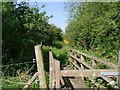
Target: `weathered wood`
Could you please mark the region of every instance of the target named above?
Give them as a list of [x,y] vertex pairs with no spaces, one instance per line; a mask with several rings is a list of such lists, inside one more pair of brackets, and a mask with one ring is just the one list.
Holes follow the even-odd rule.
[[62,76],[60,80],[62,85],[65,85],[65,83],[63,79],[63,78]]
[[84,61],[84,58],[82,54],[81,56],[81,60]]
[[4,79],[0,79],[1,80],[5,82],[11,83],[14,84],[25,85],[29,84],[28,83],[18,82],[13,82],[9,80]]
[[[74,64],[77,65],[76,59],[75,61],[74,59]],[[74,70],[75,68],[77,71],[77,67],[74,66]],[[78,65],[78,67],[79,67],[79,66]]]
[[[120,72],[120,51],[119,49],[118,56],[118,72]],[[118,79],[117,82],[120,83],[120,75],[118,75]],[[120,84],[118,87],[120,88]]]
[[40,88],[47,88],[46,79],[44,68],[43,60],[42,56],[41,45],[36,45],[35,48],[35,52],[37,64],[37,71],[38,69],[40,83],[38,84],[40,84]]
[[53,60],[54,59],[51,51],[49,51],[49,60]]
[[93,84],[94,82],[94,85],[98,86],[96,87],[104,88],[104,86],[94,80],[93,78],[89,77],[89,78],[92,82]]
[[101,77],[112,85],[115,85],[116,83],[114,80],[105,76],[101,76]]
[[29,89],[29,87],[36,78],[38,76],[38,72],[37,71],[29,81],[28,81],[27,85],[24,86],[22,90],[26,90],[28,87]]
[[75,89],[78,88],[88,88],[85,84],[82,79],[70,78],[69,79],[72,85]]
[[83,68],[84,70],[84,68],[83,64],[80,64],[82,70]]
[[[68,78],[72,86],[72,87],[76,89],[77,88],[87,88],[83,81],[82,77],[78,77],[72,78],[70,77]],[[70,67],[65,67],[64,70],[72,70],[72,68]]]
[[55,88],[55,59],[54,61],[53,56],[51,50],[49,53],[49,66],[50,64],[49,69],[50,75],[49,80],[50,78],[49,82],[50,86],[49,87],[50,89]]
[[75,59],[79,62],[83,64],[90,69],[95,69],[92,67],[88,64],[80,59],[75,57],[71,54],[70,55],[71,57]]
[[68,77],[79,77],[85,75],[83,76],[90,77],[101,77],[101,72],[115,72],[118,70],[116,69],[109,69],[111,70],[107,69],[99,69],[101,70],[97,69],[98,70],[95,69],[93,70],[61,70],[61,76]]
[[20,78],[24,78],[26,74],[27,74],[32,70],[35,65],[35,63],[25,74],[20,77]]
[[60,81],[61,77],[60,72],[60,62],[57,60],[55,60],[55,75],[56,83],[56,87],[57,89],[60,88]]
[[92,67],[95,67],[96,65],[95,59],[94,61],[92,58]]
[[80,52],[76,50],[71,49],[71,51],[76,52],[80,54],[88,57],[100,62],[105,64],[111,67],[118,68],[118,66],[109,62],[106,61],[93,56]]
[[68,60],[72,63],[73,63],[74,66],[80,70],[81,68],[74,62],[70,59]]
[[[71,57],[79,61],[90,69],[93,70],[94,68],[90,66],[86,63],[79,59],[75,57],[71,54],[70,55]],[[111,78],[102,76],[100,77],[104,78],[107,82],[112,82],[110,81],[114,82]],[[91,76],[94,77],[96,75],[94,74]],[[114,84],[113,82],[112,84]],[[95,64],[95,63],[94,62],[94,64]]]

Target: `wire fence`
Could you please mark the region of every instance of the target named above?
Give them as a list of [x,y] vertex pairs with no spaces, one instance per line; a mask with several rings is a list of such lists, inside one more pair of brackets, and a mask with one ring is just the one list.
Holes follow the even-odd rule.
[[36,62],[36,59],[33,58],[33,60],[28,62],[19,63],[13,64],[4,65],[0,65],[0,67],[5,67],[15,65],[27,64],[31,64]]

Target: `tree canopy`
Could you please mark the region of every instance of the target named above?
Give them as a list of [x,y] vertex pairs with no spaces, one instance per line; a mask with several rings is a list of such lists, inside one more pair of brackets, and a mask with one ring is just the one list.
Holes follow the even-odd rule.
[[[80,47],[82,47],[88,50],[99,51],[103,52],[102,53],[102,55],[108,55],[109,58],[114,57],[117,57],[118,51],[118,43],[120,32],[120,26],[119,17],[120,19],[119,11],[120,3],[116,2],[72,2],[70,3],[66,3],[66,9],[69,13],[68,25],[66,28],[66,34],[69,40],[77,46]],[[118,58],[114,58],[116,59]]]
[[3,64],[14,62],[21,62],[31,60],[34,56],[34,46],[37,44],[47,45],[52,46],[55,40],[62,41],[62,30],[54,25],[49,24],[49,18],[52,18],[52,16],[47,16],[45,11],[43,12],[39,11],[46,5],[42,5],[40,8],[36,5],[31,7],[30,6],[28,3],[24,2],[19,3],[13,2],[3,2],[2,5],[2,35],[2,44],[3,48],[2,52]]

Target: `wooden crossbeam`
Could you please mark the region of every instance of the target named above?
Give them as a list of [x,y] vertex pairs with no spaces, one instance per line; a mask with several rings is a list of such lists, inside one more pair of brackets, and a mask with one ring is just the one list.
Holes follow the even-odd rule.
[[102,69],[98,70],[97,68],[97,70],[96,69],[92,70],[61,70],[61,76],[68,77],[72,77],[76,76],[74,77],[83,76],[83,75],[87,77],[93,77],[91,78],[97,77],[101,77],[101,72],[116,72],[119,70],[115,69]]
[[111,67],[118,68],[118,65],[116,65],[106,61],[93,56],[80,52],[76,50],[71,49],[71,51],[76,52],[84,56],[86,56],[100,62],[105,64]]
[[27,85],[24,86],[22,90],[25,90],[29,88],[29,87],[36,78],[37,77],[39,73],[37,71],[29,81],[28,81]]
[[71,54],[70,55],[71,57],[75,59],[79,62],[83,64],[90,69],[95,69],[92,67],[88,64],[80,59],[76,57]]

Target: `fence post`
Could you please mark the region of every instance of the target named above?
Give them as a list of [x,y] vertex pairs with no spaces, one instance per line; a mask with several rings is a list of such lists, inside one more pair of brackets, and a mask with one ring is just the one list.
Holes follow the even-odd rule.
[[44,68],[43,60],[42,56],[41,45],[36,45],[35,48],[35,52],[37,64],[37,68],[39,77],[40,84],[40,88],[47,88],[46,79]]
[[60,89],[60,81],[61,77],[60,72],[60,61],[56,60],[55,61],[55,72],[56,84],[56,89]]
[[[118,56],[118,72],[120,72],[120,51],[119,49]],[[118,83],[120,83],[120,75],[118,73]],[[120,84],[118,87],[120,88]]]
[[55,88],[55,60],[53,58],[52,52],[50,50],[49,55],[49,71],[50,75],[49,79],[50,78],[49,83],[50,87],[49,85],[50,90],[54,90],[52,89]]

